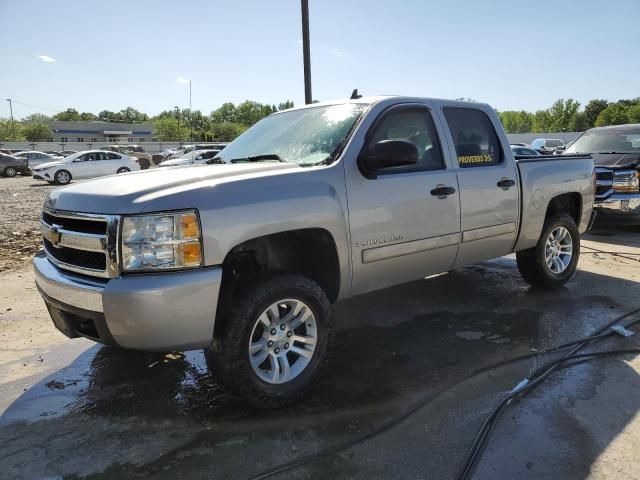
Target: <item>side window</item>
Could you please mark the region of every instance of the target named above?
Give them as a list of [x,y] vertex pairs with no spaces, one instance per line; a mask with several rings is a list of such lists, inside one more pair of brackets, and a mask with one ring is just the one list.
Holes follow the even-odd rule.
[[121,156],[111,152],[107,153],[107,159],[112,160],[118,160],[122,158]]
[[500,164],[503,160],[503,154],[497,134],[488,116],[480,110],[472,108],[446,107],[443,111],[453,139],[459,166],[463,168],[491,166]]
[[86,154],[82,155],[77,158],[76,158],[75,162],[81,162],[89,160],[89,154]]
[[417,163],[413,165],[402,166],[385,169],[380,171],[381,175],[388,174],[438,170],[445,168],[440,144],[430,112],[425,108],[401,108],[391,109],[373,128],[369,133],[365,149],[370,151],[377,142],[391,139],[412,141],[417,147],[419,155]]

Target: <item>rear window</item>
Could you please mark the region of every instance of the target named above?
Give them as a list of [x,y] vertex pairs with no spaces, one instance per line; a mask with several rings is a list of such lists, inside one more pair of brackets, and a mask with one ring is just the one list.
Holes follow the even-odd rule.
[[461,168],[481,167],[497,165],[503,162],[503,154],[497,134],[489,117],[482,111],[474,108],[446,107],[443,111],[454,142],[458,163]]

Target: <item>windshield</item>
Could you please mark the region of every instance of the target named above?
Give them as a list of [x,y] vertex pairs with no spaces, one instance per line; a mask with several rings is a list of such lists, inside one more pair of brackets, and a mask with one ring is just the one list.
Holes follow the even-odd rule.
[[577,139],[565,152],[570,153],[640,153],[640,126],[638,129],[628,130],[608,130],[587,132]]
[[244,133],[222,151],[217,157],[227,162],[265,155],[280,157],[283,161],[305,165],[313,165],[326,162],[346,139],[356,121],[368,104],[346,104],[321,106],[285,112],[266,117]]
[[564,144],[562,140],[549,139],[545,141],[547,147],[553,148],[563,146]]

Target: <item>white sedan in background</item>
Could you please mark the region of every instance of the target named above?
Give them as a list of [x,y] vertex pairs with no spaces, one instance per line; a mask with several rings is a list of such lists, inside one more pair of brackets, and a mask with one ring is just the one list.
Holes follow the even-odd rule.
[[66,185],[73,179],[92,178],[119,173],[124,173],[140,169],[137,159],[120,153],[100,150],[92,150],[75,153],[57,161],[42,164],[31,169],[34,177],[32,178],[62,185]]
[[165,161],[158,166],[165,167],[183,165],[215,163],[225,163],[221,160],[208,162],[211,160],[222,150],[215,150],[194,150],[179,158]]
[[39,151],[24,151],[12,155],[21,158],[27,159],[29,168],[35,167],[44,163],[48,163],[61,160],[64,158],[59,155],[55,155]]

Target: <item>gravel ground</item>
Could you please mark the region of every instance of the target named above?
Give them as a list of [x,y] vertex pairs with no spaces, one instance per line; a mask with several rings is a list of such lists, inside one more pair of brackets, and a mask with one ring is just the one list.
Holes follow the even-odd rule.
[[20,177],[10,178],[0,177],[0,271],[6,271],[24,266],[42,246],[39,225],[39,218],[43,202],[47,194],[56,187],[45,182],[35,180],[30,177]]

